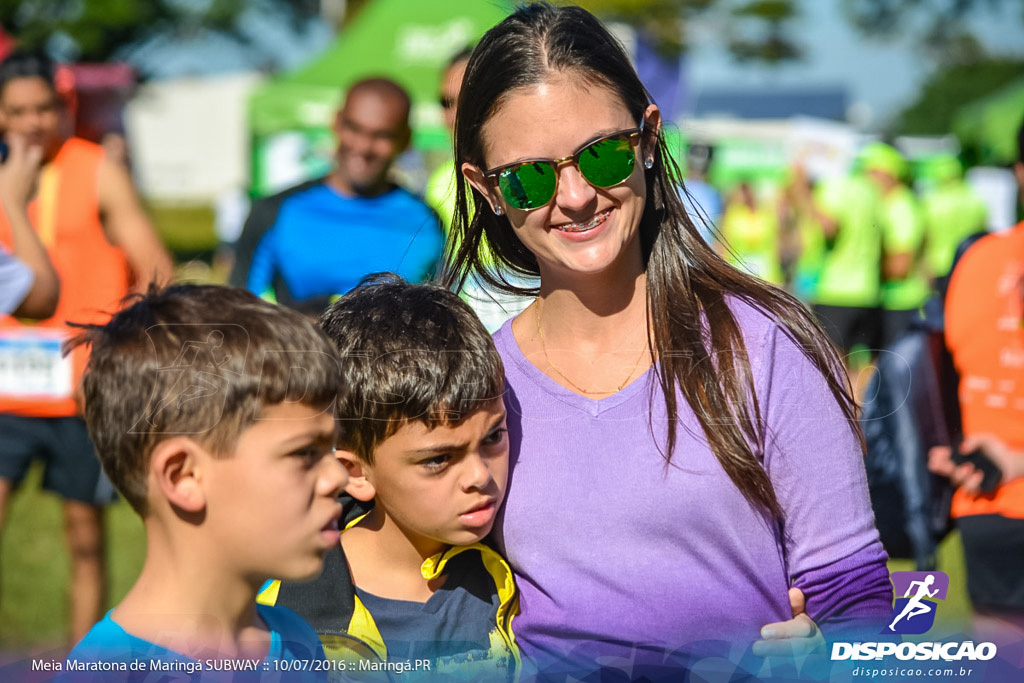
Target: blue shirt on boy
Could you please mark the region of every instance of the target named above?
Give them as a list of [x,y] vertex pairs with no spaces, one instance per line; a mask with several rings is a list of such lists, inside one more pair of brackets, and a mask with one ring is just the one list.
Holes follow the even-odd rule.
[[257,605],[257,612],[270,632],[270,648],[263,660],[239,658],[207,658],[198,660],[137,637],[127,632],[111,618],[111,611],[95,625],[69,654],[65,662],[65,672],[55,680],[77,683],[107,681],[197,681],[229,679],[235,683],[273,681],[303,683],[327,680],[324,652],[318,636],[307,623],[292,610],[282,607]]

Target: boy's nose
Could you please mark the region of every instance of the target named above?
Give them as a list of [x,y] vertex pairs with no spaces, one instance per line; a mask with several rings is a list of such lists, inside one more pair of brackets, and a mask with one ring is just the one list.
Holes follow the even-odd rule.
[[349,477],[348,472],[339,459],[332,453],[322,459],[322,463],[323,471],[320,478],[321,486],[321,494],[326,496],[335,497],[339,496],[344,489],[348,485]]
[[467,491],[474,490],[483,490],[489,485],[492,479],[491,472],[485,461],[477,452],[468,456],[464,461],[465,467],[462,478],[461,483],[463,490]]

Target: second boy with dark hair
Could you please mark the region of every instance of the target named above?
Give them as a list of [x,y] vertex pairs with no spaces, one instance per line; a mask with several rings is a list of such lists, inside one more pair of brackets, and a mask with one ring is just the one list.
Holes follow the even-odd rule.
[[467,680],[513,680],[520,660],[509,626],[519,607],[511,572],[504,560],[481,540],[490,532],[507,484],[508,446],[505,425],[503,366],[487,333],[470,308],[453,293],[432,285],[409,285],[396,276],[373,276],[333,304],[320,321],[343,355],[343,376],[338,395],[338,415],[342,422],[339,455],[349,471],[350,483],[346,490],[355,500],[370,504],[370,511],[349,521],[337,552],[328,555],[324,574],[313,583],[273,583],[261,593],[261,600],[295,608],[320,634],[329,658],[370,660],[372,670],[401,671],[418,660],[418,673]]

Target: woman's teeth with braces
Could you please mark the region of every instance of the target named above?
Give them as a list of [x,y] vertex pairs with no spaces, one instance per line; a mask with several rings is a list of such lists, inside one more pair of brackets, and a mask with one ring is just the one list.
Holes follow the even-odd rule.
[[598,214],[590,220],[584,223],[570,223],[563,226],[559,226],[558,229],[565,232],[582,232],[593,228],[606,218],[608,212],[607,210]]

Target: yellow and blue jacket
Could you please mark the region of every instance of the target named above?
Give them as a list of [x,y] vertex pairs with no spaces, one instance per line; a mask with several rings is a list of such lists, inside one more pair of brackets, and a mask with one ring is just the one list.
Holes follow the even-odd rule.
[[[390,680],[387,648],[372,615],[355,593],[347,563],[340,545],[326,555],[323,573],[313,581],[299,582],[272,581],[263,588],[256,599],[260,604],[285,606],[295,611],[307,621],[319,635],[331,665],[332,679],[350,681],[354,675],[370,675],[359,680]],[[484,659],[463,658],[456,662],[449,659],[432,662],[429,671],[420,672],[433,679],[476,681],[517,681],[521,667],[520,653],[512,632],[511,622],[518,612],[518,597],[511,569],[498,552],[483,543],[464,546],[454,546],[424,561],[420,571],[426,580],[432,580],[442,575],[450,559],[466,552],[479,552],[482,565],[494,582],[499,601],[495,617],[495,627],[489,634],[489,651]],[[409,681],[413,679],[408,673],[392,669],[395,680]]]

